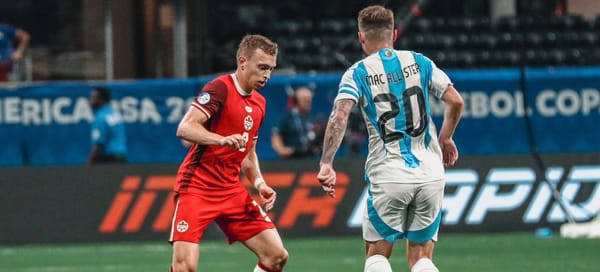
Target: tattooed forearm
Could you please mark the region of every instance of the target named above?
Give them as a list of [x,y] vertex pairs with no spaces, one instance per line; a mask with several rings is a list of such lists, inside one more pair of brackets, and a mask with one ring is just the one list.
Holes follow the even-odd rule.
[[323,163],[332,163],[336,153],[343,139],[346,129],[350,112],[355,103],[353,100],[344,99],[336,101],[331,114],[326,129],[323,144],[323,151],[321,161]]

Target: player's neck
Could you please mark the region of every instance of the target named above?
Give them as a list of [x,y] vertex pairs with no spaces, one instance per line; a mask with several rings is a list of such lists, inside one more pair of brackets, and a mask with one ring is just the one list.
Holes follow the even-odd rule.
[[365,47],[364,47],[366,55],[370,55],[379,51],[382,49],[387,48],[393,49],[393,45],[392,43],[384,42],[380,42],[376,43],[369,43],[365,44]]
[[239,88],[240,89],[238,90],[248,95],[254,90],[252,88],[248,86],[250,84],[246,81],[241,80],[240,74],[239,71],[235,71],[237,72],[233,73],[234,79],[237,83],[237,85]]

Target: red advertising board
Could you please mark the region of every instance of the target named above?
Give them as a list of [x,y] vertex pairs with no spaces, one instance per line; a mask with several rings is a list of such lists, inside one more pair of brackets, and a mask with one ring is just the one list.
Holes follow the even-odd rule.
[[[134,165],[116,166],[4,168],[0,180],[0,244],[109,241],[167,240],[173,208],[172,191],[177,165]],[[557,227],[568,219],[553,195],[555,186],[570,215],[578,221],[587,221],[600,210],[600,154],[544,155],[545,166],[539,167],[530,156],[499,156],[465,157],[454,167],[447,169],[447,180],[441,232],[491,232],[532,230],[542,226]],[[338,180],[335,199],[323,193],[316,179],[317,162],[312,160],[269,162],[261,164],[265,179],[279,193],[276,205],[269,214],[284,237],[359,235],[364,202],[367,192],[363,178],[363,161],[336,161]],[[205,234],[205,239],[224,238],[213,224]],[[244,180],[250,191],[254,193],[248,181]]]

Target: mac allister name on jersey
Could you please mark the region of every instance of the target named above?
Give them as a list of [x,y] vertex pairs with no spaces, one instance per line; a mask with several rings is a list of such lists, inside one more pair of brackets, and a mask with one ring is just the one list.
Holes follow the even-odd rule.
[[418,64],[414,62],[414,64],[404,67],[401,72],[400,70],[395,70],[391,72],[384,74],[383,73],[372,75],[366,75],[366,81],[369,86],[376,85],[380,85],[388,83],[394,83],[399,82],[407,78],[420,72],[420,68]]

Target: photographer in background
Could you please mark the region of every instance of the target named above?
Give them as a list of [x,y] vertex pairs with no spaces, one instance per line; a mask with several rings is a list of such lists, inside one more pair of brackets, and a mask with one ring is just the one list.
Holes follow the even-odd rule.
[[25,49],[26,49],[29,43],[30,37],[29,33],[19,28],[14,27],[10,25],[0,23],[0,82],[8,82],[9,74],[12,71],[13,63],[19,60],[23,57]]
[[287,111],[272,130],[271,143],[272,147],[280,158],[310,158],[320,153],[320,142],[316,142],[320,139],[318,128],[313,121],[311,115],[313,95],[311,90],[307,87],[302,86],[296,89],[293,94],[293,107]]

